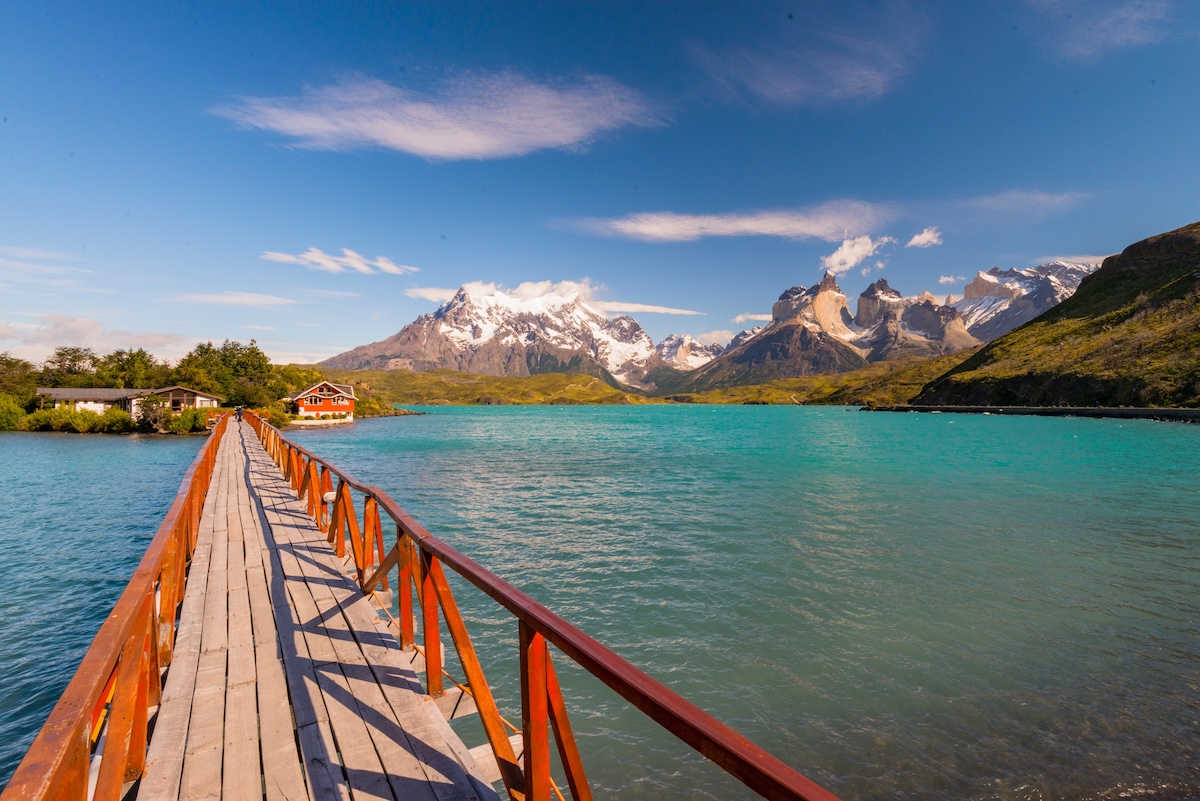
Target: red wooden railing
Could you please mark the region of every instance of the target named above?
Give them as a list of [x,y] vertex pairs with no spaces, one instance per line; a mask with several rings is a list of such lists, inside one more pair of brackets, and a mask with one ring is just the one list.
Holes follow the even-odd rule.
[[[332,545],[340,558],[345,556],[348,542],[361,590],[368,595],[389,584],[389,574],[396,570],[399,613],[392,621],[404,649],[423,652],[428,694],[436,698],[444,694],[440,628],[444,620],[467,680],[460,686],[473,697],[506,788],[513,801],[550,801],[552,791],[559,793],[551,781],[549,742],[552,730],[571,795],[577,801],[590,801],[591,795],[548,648],[550,643],[660,725],[765,798],[809,801],[837,801],[835,796],[620,657],[524,593],[427,532],[380,489],[364,484],[281,436],[279,431],[249,412],[245,417]],[[449,567],[509,611],[518,620],[523,764],[518,763],[499,711],[442,567]],[[385,551],[380,510],[395,524],[396,542]],[[415,643],[413,595],[419,606],[423,647]],[[362,521],[360,526],[352,490],[362,495]]]
[[97,741],[103,732],[105,742],[93,793],[95,801],[115,801],[120,798],[123,784],[139,777],[145,764],[149,710],[161,700],[161,669],[171,662],[176,632],[176,615],[185,591],[187,565],[195,548],[202,508],[209,486],[222,433],[229,419],[223,416],[186,474],[172,504],[129,583],[98,632],[67,687],[7,785],[0,801],[54,799],[87,800],[89,789],[89,773]]

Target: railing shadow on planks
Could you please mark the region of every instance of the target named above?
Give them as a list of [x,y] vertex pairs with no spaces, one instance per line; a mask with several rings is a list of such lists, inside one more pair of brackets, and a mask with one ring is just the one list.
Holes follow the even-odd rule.
[[[94,784],[93,798],[99,801],[120,798],[124,785],[142,775],[146,756],[149,710],[160,702],[162,668],[171,662],[176,632],[176,616],[185,591],[187,565],[196,546],[202,508],[210,485],[220,441],[228,422],[228,414],[217,422],[211,435],[185,474],[181,487],[128,584],[102,625],[75,673],[5,789],[0,799],[69,799],[82,801],[89,797],[89,784]],[[103,759],[92,759],[103,734]]]
[[[812,801],[838,801],[834,795],[641,671],[521,591],[426,531],[382,490],[362,483],[282,436],[278,430],[249,412],[246,418],[301,500],[306,501],[308,514],[328,538],[338,556],[344,558],[349,547],[360,588],[365,595],[390,588],[389,573],[397,572],[398,616],[391,621],[405,650],[417,649],[424,655],[428,695],[437,698],[444,694],[440,628],[444,619],[466,677],[462,687],[474,700],[506,790],[513,801],[550,801],[552,789],[549,735],[552,729],[569,790],[575,801],[589,801],[592,797],[547,646],[548,642],[671,733],[764,798]],[[511,613],[518,621],[523,764],[519,763],[442,566],[449,567]],[[390,549],[385,550],[381,513],[394,523],[396,540]],[[414,611],[420,616],[423,644],[415,642]],[[352,491],[361,494],[361,525]]]
[[[341,558],[349,546],[359,586],[365,596],[390,587],[389,574],[396,570],[399,617],[391,620],[403,648],[420,652],[424,658],[428,694],[436,699],[444,695],[440,627],[444,619],[467,679],[459,688],[474,699],[505,788],[513,801],[550,801],[552,791],[561,797],[550,776],[550,731],[554,736],[571,795],[577,801],[590,801],[591,795],[547,645],[554,646],[650,718],[764,798],[797,801],[837,801],[837,797],[647,675],[527,595],[431,535],[379,489],[364,484],[290,441],[251,412],[245,418]],[[178,612],[221,437],[229,420],[224,416],[188,470],[177,495],[132,578],[84,656],[77,671],[5,789],[0,801],[56,799],[116,801],[144,769],[150,709],[161,700],[161,669],[171,663]],[[523,762],[519,763],[445,574],[445,564],[518,618]],[[380,511],[395,524],[396,544],[386,550]],[[415,643],[414,610],[419,613],[424,645]],[[361,525],[352,492],[362,495]],[[102,739],[103,759],[93,758]]]

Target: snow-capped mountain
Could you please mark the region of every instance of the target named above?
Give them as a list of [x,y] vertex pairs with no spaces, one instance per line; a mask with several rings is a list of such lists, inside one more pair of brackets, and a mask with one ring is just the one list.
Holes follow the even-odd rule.
[[421,316],[388,339],[351,350],[322,362],[326,366],[344,369],[410,369],[420,371],[445,368],[490,375],[526,375],[549,372],[578,372],[597,375],[631,386],[650,387],[644,379],[648,371],[665,366],[648,334],[628,315],[610,319],[586,302],[587,286],[574,283],[526,282],[510,292],[487,283],[468,283],[436,311]]
[[881,278],[860,295],[857,315],[851,315],[847,297],[829,272],[820,283],[812,287],[796,286],[784,292],[773,306],[771,323],[761,330],[731,344],[725,352],[687,377],[682,385],[690,389],[706,389],[726,385],[752,383],[779,378],[848,371],[875,361],[903,354],[936,355],[982,344],[967,332],[961,315],[953,308],[937,305],[931,294],[905,298]]
[[1032,268],[1001,270],[997,268],[978,272],[976,276],[964,289],[964,298],[952,304],[962,315],[969,332],[979,340],[990,341],[1028,322],[1074,294],[1082,279],[1099,269],[1101,262],[1070,262],[1058,260]]
[[722,353],[724,349],[721,345],[715,344],[705,345],[694,339],[690,334],[678,335],[672,334],[656,346],[656,350],[661,358],[670,366],[685,371],[695,369],[711,361]]

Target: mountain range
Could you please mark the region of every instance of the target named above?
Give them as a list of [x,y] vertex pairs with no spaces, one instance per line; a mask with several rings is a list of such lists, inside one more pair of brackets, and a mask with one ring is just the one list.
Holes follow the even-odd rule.
[[929,293],[906,298],[881,278],[860,294],[854,314],[832,273],[812,287],[796,286],[783,292],[773,306],[770,324],[738,334],[727,346],[700,342],[688,334],[670,336],[657,345],[631,316],[610,318],[587,302],[582,287],[568,282],[525,284],[509,292],[490,284],[468,283],[436,311],[421,316],[389,338],[353,349],[321,362],[324,367],[348,370],[380,369],[425,371],[447,369],[493,376],[521,376],[559,372],[593,375],[615,386],[654,392],[700,391],[720,386],[749,384],[772,379],[852,370],[867,364],[903,356],[931,356],[973,348],[1024,323],[1068,297],[1096,264],[1055,262],[1030,269],[980,272],[967,287],[964,300],[942,305]]

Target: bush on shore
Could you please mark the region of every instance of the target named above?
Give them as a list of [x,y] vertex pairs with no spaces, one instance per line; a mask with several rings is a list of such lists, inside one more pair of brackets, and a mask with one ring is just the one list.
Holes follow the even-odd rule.
[[[72,433],[108,433],[115,434],[132,432],[135,428],[134,422],[128,413],[116,408],[111,408],[101,415],[89,410],[77,410],[67,406],[54,409],[41,409],[20,418],[14,429],[26,431],[48,431]],[[0,413],[0,430],[12,430],[3,428],[3,417]]]
[[207,410],[196,408],[184,409],[178,416],[171,417],[167,425],[167,429],[170,433],[179,434],[185,434],[205,431],[207,427]]
[[8,394],[0,393],[0,431],[10,431],[17,430],[19,424],[25,413],[18,399]]

